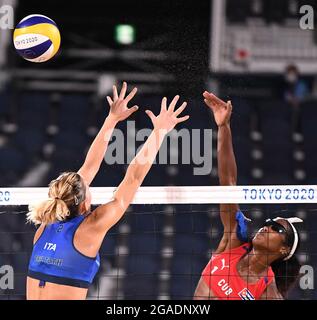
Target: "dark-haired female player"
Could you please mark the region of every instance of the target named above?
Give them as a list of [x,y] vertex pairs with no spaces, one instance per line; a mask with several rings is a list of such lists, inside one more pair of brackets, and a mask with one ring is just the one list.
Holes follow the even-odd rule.
[[[298,233],[293,224],[297,222],[303,222],[298,217],[286,219],[282,218],[268,219],[250,242],[247,237],[247,220],[239,209],[238,204],[221,204],[220,209],[220,215],[224,230],[223,236],[210,261],[203,271],[195,292],[194,299],[220,299],[243,300],[268,299],[284,299],[287,292],[298,278],[300,265],[294,254],[299,244]],[[204,100],[208,107],[212,110],[218,129],[218,172],[221,186],[235,186],[237,181],[237,169],[233,149],[230,122],[232,106],[230,101],[226,103],[211,93],[204,92]]]

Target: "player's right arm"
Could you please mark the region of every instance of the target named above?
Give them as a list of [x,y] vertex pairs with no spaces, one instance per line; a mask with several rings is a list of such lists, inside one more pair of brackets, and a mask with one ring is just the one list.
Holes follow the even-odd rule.
[[125,177],[117,189],[112,200],[108,203],[97,208],[93,213],[95,227],[96,231],[105,234],[112,226],[118,222],[132,201],[138,188],[139,188],[150,169],[153,163],[163,141],[167,133],[173,129],[177,124],[185,121],[190,117],[188,116],[178,117],[185,108],[188,103],[184,103],[176,110],[174,109],[180,96],[176,96],[167,109],[167,100],[165,97],[162,101],[160,114],[156,117],[151,111],[147,110],[146,112],[152,121],[154,128],[146,142],[128,167]]
[[[237,169],[235,157],[233,149],[232,137],[230,125],[230,122],[232,110],[232,106],[230,101],[226,103],[211,93],[206,91],[203,95],[205,99],[204,100],[206,104],[211,110],[214,116],[214,118],[218,127],[217,148],[218,170],[219,181],[221,186],[236,186],[237,182]],[[220,204],[220,215],[224,230],[223,236],[216,251],[218,253],[240,246],[243,242],[237,236],[237,225],[236,215],[239,210],[239,204]]]
[[128,104],[136,94],[138,88],[135,88],[125,97],[127,90],[127,84],[128,83],[124,82],[119,96],[118,94],[116,86],[113,86],[113,96],[112,100],[109,96],[107,98],[110,108],[109,114],[106,119],[103,125],[90,147],[86,156],[85,160],[78,173],[84,180],[88,186],[92,183],[99,170],[103,160],[110,140],[114,129],[118,122],[122,121],[126,119],[139,108],[136,106],[131,107],[133,108],[128,108]]

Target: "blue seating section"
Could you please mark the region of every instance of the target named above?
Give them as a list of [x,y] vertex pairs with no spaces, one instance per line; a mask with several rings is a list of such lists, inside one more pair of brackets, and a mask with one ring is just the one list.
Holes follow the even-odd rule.
[[317,146],[316,129],[316,116],[317,118],[316,101],[310,101],[312,102],[307,102],[303,104],[302,109],[301,126],[303,131],[304,141],[303,146],[304,144],[304,151],[307,156],[305,160],[305,169],[308,174],[308,178],[311,183],[317,182],[317,155],[316,151]]
[[91,113],[92,104],[90,102],[90,97],[87,95],[80,95],[68,94],[66,95],[62,95],[60,103],[58,118],[58,124],[62,129],[81,130],[85,129],[88,120]]
[[[94,138],[86,133],[89,126],[94,125],[96,129],[100,128],[106,116],[107,108],[102,108],[94,104],[91,96],[82,94],[64,94],[55,100],[45,93],[22,92],[16,102],[18,106],[13,111],[9,93],[5,91],[0,93],[0,115],[3,121],[5,114],[16,114],[17,131],[9,135],[7,144],[0,149],[5,159],[7,153],[16,153],[12,157],[12,163],[1,178],[3,182],[12,183],[16,182],[17,173],[26,172],[35,161],[40,161],[42,157],[51,162],[53,168],[46,178],[51,178],[57,172],[67,170],[77,170]],[[234,107],[232,122],[233,141],[238,168],[239,184],[253,184],[252,168],[259,165],[263,172],[262,178],[256,180],[256,184],[279,183],[292,182],[295,168],[293,159],[294,143],[292,139],[291,116],[291,108],[283,102],[275,100],[257,101],[243,99],[233,96],[231,100]],[[170,174],[174,175],[173,183],[177,185],[205,185],[218,183],[216,177],[208,175],[194,175],[194,168],[201,167],[201,164],[196,163],[193,146],[197,146],[197,142],[190,140],[191,146],[187,151],[192,164],[187,164],[182,152],[178,152],[178,159],[182,161],[176,168],[169,168],[169,164],[154,165],[143,183],[147,185],[170,185]],[[301,126],[304,138],[303,146],[305,153],[311,155],[305,158],[304,167],[307,178],[314,181],[317,179],[316,154],[315,124],[316,110],[314,101],[309,101],[302,104]],[[191,118],[189,122],[179,128],[185,127],[191,130],[200,128],[217,130],[210,111],[199,98],[188,99],[188,108],[186,112]],[[93,186],[113,185],[119,183],[124,175],[125,169],[124,165],[118,165],[106,164],[106,172],[98,174]],[[255,165],[251,155],[255,143],[250,138],[252,123],[255,113],[259,119],[259,129],[263,138],[260,145],[263,155],[262,160]],[[137,96],[134,102],[142,108],[151,108],[156,115],[160,111],[161,96]],[[147,128],[152,128],[152,124],[144,112],[139,111],[128,120],[135,120],[136,130]],[[43,153],[43,148],[48,143],[52,144],[55,148],[49,159]],[[122,122],[118,126],[122,132],[126,141],[128,133],[126,123]],[[215,153],[216,140],[210,138],[210,145]],[[46,129],[53,124],[58,130],[54,133]],[[201,157],[204,150],[203,135],[201,133]],[[144,138],[135,142],[136,149],[144,142]],[[212,157],[212,168],[216,168],[217,164],[216,158]],[[106,159],[114,158],[115,154],[108,153]],[[124,151],[124,162],[127,158],[127,145]],[[21,155],[24,159],[23,163],[19,160]],[[15,164],[20,170],[14,170]],[[171,161],[168,153],[167,162]]]
[[50,112],[50,97],[48,94],[32,93],[23,93],[19,96],[18,105],[18,109],[17,120],[19,127],[24,130],[20,130],[24,132],[25,129],[34,130],[39,131],[40,130],[44,131],[49,122]]
[[10,108],[11,104],[10,103],[10,96],[8,92],[6,91],[0,91],[0,117],[1,119],[6,116],[8,115]]

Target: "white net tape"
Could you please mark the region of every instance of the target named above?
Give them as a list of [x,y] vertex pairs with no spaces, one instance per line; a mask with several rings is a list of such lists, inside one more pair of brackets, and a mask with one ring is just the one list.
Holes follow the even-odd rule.
[[[134,198],[133,204],[213,204],[228,203],[251,204],[266,204],[279,203],[283,204],[292,203],[317,203],[317,186],[313,185],[269,185],[265,186],[182,186],[164,187],[160,186],[156,187],[141,187]],[[48,195],[48,188],[0,188],[0,205],[26,205],[47,199]],[[92,197],[92,204],[100,204],[108,202],[111,199],[116,188],[112,187],[91,187]]]

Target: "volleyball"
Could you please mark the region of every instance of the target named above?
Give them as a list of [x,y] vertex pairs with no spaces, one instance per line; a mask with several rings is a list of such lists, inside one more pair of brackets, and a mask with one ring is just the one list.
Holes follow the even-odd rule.
[[55,22],[51,19],[43,15],[35,14],[26,17],[19,22],[14,31],[13,40],[15,48],[18,54],[26,60],[37,63],[39,63],[47,61],[54,57],[60,48],[61,38],[59,30]]

